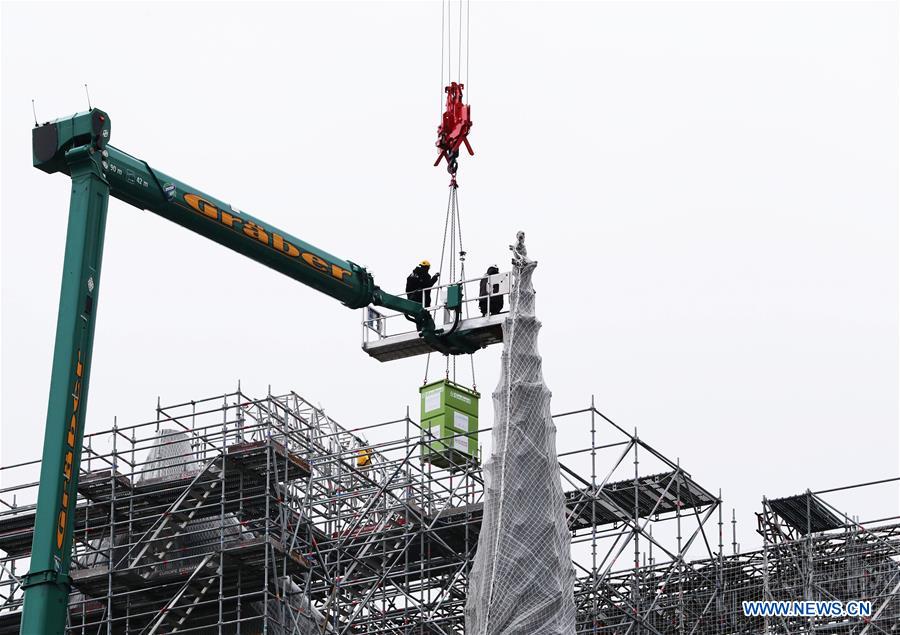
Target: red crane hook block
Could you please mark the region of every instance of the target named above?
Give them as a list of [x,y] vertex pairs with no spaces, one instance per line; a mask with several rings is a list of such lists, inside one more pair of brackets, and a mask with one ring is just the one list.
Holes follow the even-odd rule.
[[451,175],[456,173],[460,146],[464,144],[470,155],[475,155],[467,139],[467,137],[472,125],[470,113],[470,106],[463,103],[463,84],[453,82],[444,89],[447,94],[445,111],[438,129],[438,138],[436,145],[441,151],[434,165],[439,165],[442,159],[446,159],[448,164],[448,171]]

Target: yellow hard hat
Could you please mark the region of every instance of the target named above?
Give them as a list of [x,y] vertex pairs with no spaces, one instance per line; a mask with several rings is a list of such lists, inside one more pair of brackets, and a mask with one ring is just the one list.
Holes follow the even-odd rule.
[[420,266],[424,266],[424,267],[428,268],[431,266],[429,261],[426,259],[427,260],[423,260],[420,262]]

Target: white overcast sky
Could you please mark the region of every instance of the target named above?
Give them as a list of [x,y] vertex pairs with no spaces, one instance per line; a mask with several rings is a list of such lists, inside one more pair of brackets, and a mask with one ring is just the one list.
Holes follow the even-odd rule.
[[[898,475],[898,11],[896,2],[497,3],[472,2],[469,85],[476,157],[462,159],[460,198],[469,272],[509,259],[507,246],[521,228],[539,265],[535,275],[545,376],[556,413],[588,405],[593,394],[601,411],[683,465],[699,482],[736,508],[743,544],[752,547],[759,500]],[[41,122],[85,109],[83,82],[112,120],[111,144],[316,246],[369,267],[382,287],[397,290],[416,261],[439,258],[447,189],[447,173],[431,166],[440,99],[440,3],[82,3],[2,5],[2,464],[40,455],[64,247],[69,179],[31,168],[32,98]],[[359,313],[151,214],[110,201],[87,424],[90,431],[152,419],[158,394],[168,404],[218,394],[241,384],[250,395],[297,390],[348,427],[396,418],[417,403],[424,359],[378,364],[359,351]],[[868,516],[897,512],[897,487],[887,487],[849,501],[845,511]],[[488,395],[497,382],[500,350],[495,346],[476,357],[478,387]],[[484,399],[482,424],[492,421],[490,399]]]

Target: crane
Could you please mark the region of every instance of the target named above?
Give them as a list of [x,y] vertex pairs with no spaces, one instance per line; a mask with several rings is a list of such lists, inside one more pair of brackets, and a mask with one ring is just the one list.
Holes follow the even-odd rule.
[[33,165],[43,172],[68,174],[72,183],[64,261],[30,567],[22,585],[26,591],[20,633],[50,635],[64,633],[71,580],[69,575],[77,490],[109,195],[149,211],[231,249],[341,302],[351,309],[379,306],[399,313],[415,324],[418,342],[414,354],[433,351],[446,355],[469,354],[497,340],[497,324],[465,327],[459,312],[463,302],[461,285],[448,285],[446,308],[456,314],[449,327],[437,328],[430,311],[417,302],[382,291],[366,268],[322,250],[155,169],[145,162],[108,144],[112,125],[107,113],[97,108],[35,126],[32,137]]

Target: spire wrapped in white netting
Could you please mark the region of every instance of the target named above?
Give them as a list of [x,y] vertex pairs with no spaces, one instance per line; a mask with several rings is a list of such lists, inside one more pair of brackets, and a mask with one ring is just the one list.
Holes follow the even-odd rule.
[[528,259],[524,244],[524,234],[519,231],[517,246],[513,246],[514,282],[510,297],[510,313],[503,325],[504,341],[501,379],[494,393],[493,453],[484,468],[485,486],[484,511],[476,556],[470,576],[466,609],[466,632],[470,635],[571,635],[575,632],[574,573],[555,443],[556,430],[550,412],[550,392],[543,380],[537,342],[540,323],[534,315],[534,293],[531,278],[537,263]]

